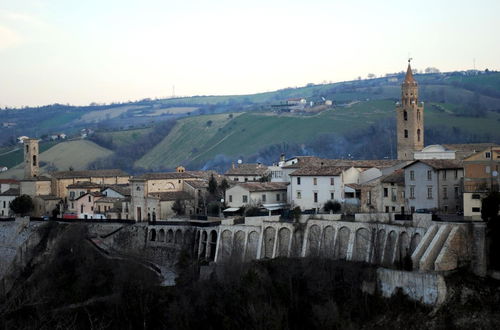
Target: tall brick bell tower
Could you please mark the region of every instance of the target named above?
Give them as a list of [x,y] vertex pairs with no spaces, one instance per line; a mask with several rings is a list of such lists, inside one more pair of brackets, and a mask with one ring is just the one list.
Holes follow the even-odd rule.
[[422,103],[418,104],[418,86],[416,81],[413,76],[412,70],[410,64],[411,59],[409,59],[406,75],[402,85],[401,103],[397,105],[396,109],[397,119],[397,150],[398,160],[413,160],[413,152],[422,150],[424,145],[424,108]]

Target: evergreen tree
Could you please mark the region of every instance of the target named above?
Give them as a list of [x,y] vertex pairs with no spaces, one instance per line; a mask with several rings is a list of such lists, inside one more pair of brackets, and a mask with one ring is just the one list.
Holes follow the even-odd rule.
[[26,195],[22,195],[17,197],[10,203],[10,209],[16,214],[22,215],[23,216],[27,215],[32,211],[34,210],[34,205],[33,201],[30,196]]

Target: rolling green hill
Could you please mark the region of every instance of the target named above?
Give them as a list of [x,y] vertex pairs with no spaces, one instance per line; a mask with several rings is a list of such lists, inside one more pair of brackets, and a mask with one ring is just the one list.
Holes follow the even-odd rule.
[[[113,152],[87,140],[76,140],[59,143],[48,149],[40,153],[40,164],[45,165],[41,167],[41,174],[50,170],[67,170],[71,167],[76,170],[81,170],[86,169],[89,164],[99,158],[107,157],[113,154]],[[5,172],[0,174],[0,178],[22,178],[23,174],[23,168],[21,163]]]
[[[95,128],[102,140],[96,142],[119,151],[115,158],[129,145],[146,138],[150,143],[141,145],[141,153],[134,158],[134,150],[130,150],[130,157],[126,162],[138,168],[151,169],[173,168],[180,164],[189,164],[193,167],[201,166],[218,155],[224,155],[232,159],[252,155],[269,146],[282,143],[307,144],[322,134],[350,135],[357,133],[361,134],[373,124],[378,124],[387,119],[389,123],[394,120],[394,104],[400,97],[400,86],[402,75],[374,79],[305,86],[249,95],[198,96],[157,100],[147,99],[118,105],[77,107],[58,105],[30,109],[2,111],[2,121],[16,124],[0,131],[0,143],[20,135],[36,136],[52,132],[73,132],[78,135],[81,128]],[[445,131],[449,129],[460,133],[453,137],[455,143],[485,138],[494,142],[500,141],[500,72],[490,72],[473,76],[464,71],[438,74],[420,74],[415,76],[420,86],[420,100],[425,101],[425,128]],[[310,113],[295,114],[274,112],[273,105],[281,104],[288,99],[298,97],[317,102],[327,99],[334,101],[334,108],[314,114]],[[20,151],[4,154],[10,149],[0,149],[0,158],[7,166],[16,164],[23,158]],[[177,123],[170,133],[159,134],[155,132],[156,123],[175,118]],[[80,164],[88,164],[97,158],[90,152],[89,161],[79,159]],[[53,165],[63,168],[68,166],[63,162]],[[105,166],[118,163],[112,159]],[[462,134],[469,140],[460,140]],[[437,136],[439,141],[446,138]]]
[[[227,115],[201,116],[180,120],[175,127],[165,139],[135,163],[136,167],[149,168],[173,168],[178,165],[189,163],[202,164],[220,154],[235,159],[240,156],[247,156],[255,153],[264,147],[284,142],[301,143],[309,142],[322,133],[334,133],[343,134],[363,129],[383,119],[392,120],[395,115],[395,105],[393,101],[383,100],[358,102],[349,106],[325,111],[316,115],[308,116],[279,115],[272,113],[244,113],[229,119]],[[446,127],[451,128],[455,127],[470,133],[478,132],[500,138],[500,113],[488,112],[484,118],[475,118],[459,117],[454,115],[454,106],[450,104],[438,103],[428,103],[425,108],[425,122],[427,128]],[[209,128],[206,123],[210,120],[214,122]]]

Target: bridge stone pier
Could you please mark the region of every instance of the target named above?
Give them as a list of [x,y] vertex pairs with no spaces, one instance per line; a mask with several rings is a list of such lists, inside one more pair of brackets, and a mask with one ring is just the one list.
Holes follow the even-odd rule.
[[279,222],[277,217],[247,217],[243,224],[235,224],[232,219],[226,220],[216,228],[200,228],[196,234],[194,249],[198,256],[219,263],[224,262],[283,257],[322,257],[365,262],[389,267],[397,263],[412,262],[414,269],[425,271],[441,271],[454,269],[458,266],[459,260],[469,258],[467,248],[462,248],[466,243],[466,229],[463,224],[435,224],[431,222],[405,223],[381,223],[371,220],[367,222],[314,219],[310,218],[302,223]]

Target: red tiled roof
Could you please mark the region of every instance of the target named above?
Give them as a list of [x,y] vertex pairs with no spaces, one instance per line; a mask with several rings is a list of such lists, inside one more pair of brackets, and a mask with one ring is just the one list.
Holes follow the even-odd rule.
[[246,189],[251,192],[260,191],[269,191],[286,190],[289,183],[285,182],[245,182],[247,183],[242,183],[236,184],[236,186],[240,186],[245,189]]

